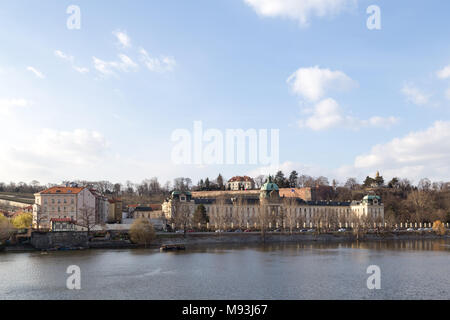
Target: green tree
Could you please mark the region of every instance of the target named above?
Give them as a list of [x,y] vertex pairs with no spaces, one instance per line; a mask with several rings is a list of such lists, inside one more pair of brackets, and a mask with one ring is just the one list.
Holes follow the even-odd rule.
[[367,176],[363,184],[363,185],[365,188],[372,187],[372,186],[375,182],[376,181],[372,178],[368,176]]
[[21,214],[16,216],[12,219],[12,223],[15,228],[20,229],[24,229],[31,228],[33,218],[31,213],[23,213]]
[[209,222],[209,218],[206,212],[206,209],[204,205],[202,204],[200,204],[196,209],[193,216],[193,222],[197,225],[199,224],[203,226],[204,225]]
[[400,188],[400,182],[398,178],[396,177],[395,177],[388,183],[388,187],[392,189],[396,189]]
[[217,183],[219,190],[223,190],[224,188],[224,180],[221,174],[219,174],[216,181],[217,181]]
[[284,175],[285,174],[281,171],[278,171],[276,175],[275,174],[274,182],[281,188],[283,188],[287,186],[288,182]]
[[295,170],[291,172],[288,181],[289,179],[289,184],[291,188],[296,188],[298,184],[298,175],[297,170],[296,172]]
[[130,235],[131,241],[138,244],[146,246],[151,243],[151,241],[155,239],[156,235],[153,226],[147,218],[142,218],[142,217],[138,219],[137,219],[132,225],[130,229]]
[[203,179],[200,179],[199,183],[198,181],[198,190],[200,190],[200,191],[204,189],[204,183]]
[[378,171],[374,180],[374,181],[378,187],[380,187],[384,185],[384,179],[379,173]]

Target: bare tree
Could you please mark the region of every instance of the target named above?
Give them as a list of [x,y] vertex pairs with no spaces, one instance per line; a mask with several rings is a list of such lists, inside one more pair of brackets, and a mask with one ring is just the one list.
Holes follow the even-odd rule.
[[285,218],[291,234],[293,233],[293,229],[297,222],[296,212],[297,204],[297,199],[295,198],[287,197],[283,199],[282,206],[281,210],[284,211]]
[[44,213],[41,211],[42,212],[37,212],[36,215],[33,215],[34,220],[33,222],[35,225],[37,230],[40,230],[41,228],[41,224],[46,221],[48,220],[48,216]]
[[[225,229],[227,224],[230,221],[229,216],[227,213],[227,202],[225,196],[221,196],[216,199],[216,203],[215,222],[219,227],[219,229]],[[230,212],[230,216],[232,215]]]
[[408,194],[407,202],[410,207],[413,214],[413,219],[417,222],[421,222],[425,220],[427,216],[428,211],[432,208],[432,200],[431,196],[428,192],[420,190],[415,190]]
[[242,196],[241,196],[237,198],[236,198],[234,204],[235,202],[236,213],[234,219],[237,223],[238,227],[240,228],[245,224],[246,220],[246,214],[245,209],[248,208],[248,202],[246,198]]
[[418,184],[418,189],[426,192],[429,191],[430,191],[432,185],[431,180],[427,178],[424,178],[420,180]]
[[87,234],[89,235],[91,230],[96,226],[97,226],[97,223],[95,217],[95,208],[93,207],[88,207],[84,205],[79,210],[79,214],[77,218],[78,219],[77,223],[81,226],[85,228],[86,228]]
[[266,177],[264,175],[260,175],[258,176],[254,179],[255,185],[255,187],[259,189],[260,188],[261,188],[266,180]]

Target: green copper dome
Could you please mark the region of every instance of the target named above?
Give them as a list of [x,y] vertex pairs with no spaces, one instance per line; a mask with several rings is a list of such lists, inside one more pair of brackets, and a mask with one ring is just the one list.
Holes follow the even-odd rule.
[[279,191],[279,189],[278,185],[272,182],[272,178],[269,175],[268,181],[261,187],[261,191],[273,191],[271,190]]
[[382,199],[378,196],[374,195],[367,195],[362,199],[365,200],[373,200],[375,199],[380,200]]

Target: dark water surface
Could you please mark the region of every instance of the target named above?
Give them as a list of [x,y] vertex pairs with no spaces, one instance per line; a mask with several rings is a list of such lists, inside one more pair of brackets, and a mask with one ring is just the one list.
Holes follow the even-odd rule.
[[[228,245],[209,247],[192,247],[184,252],[164,253],[153,250],[97,250],[70,252],[56,252],[45,255],[38,253],[0,253],[0,299],[240,299],[450,299],[450,240],[424,240],[418,241],[326,244],[322,243],[304,244],[279,244],[247,246]],[[81,269],[81,290],[67,290],[66,285],[66,270],[69,265],[78,265]],[[369,276],[366,272],[369,265],[378,265],[381,269],[381,290],[368,290],[366,283]]]

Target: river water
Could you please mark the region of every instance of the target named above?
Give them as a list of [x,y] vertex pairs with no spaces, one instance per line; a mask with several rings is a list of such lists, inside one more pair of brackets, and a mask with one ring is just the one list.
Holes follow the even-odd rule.
[[[37,253],[0,253],[0,299],[222,299],[425,299],[450,299],[450,240],[410,241],[327,244],[323,243],[279,244],[244,246],[224,245],[211,247],[201,246],[189,248],[184,252],[161,253],[155,250],[94,250],[70,252],[55,252],[44,255]],[[69,265],[78,265],[81,271],[81,290],[68,290],[65,282],[69,276],[66,272]],[[375,264],[381,269],[381,290],[371,290],[367,289],[367,267]]]

